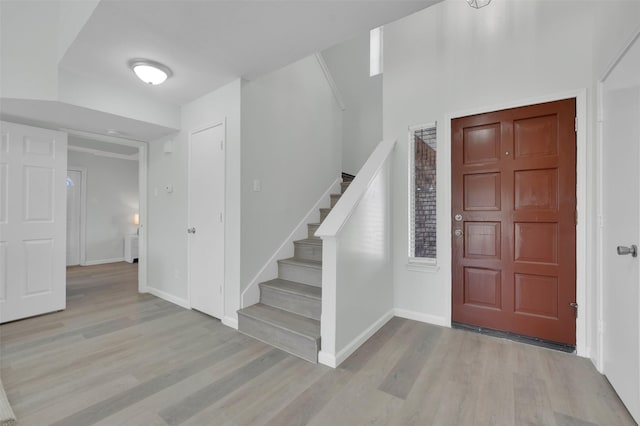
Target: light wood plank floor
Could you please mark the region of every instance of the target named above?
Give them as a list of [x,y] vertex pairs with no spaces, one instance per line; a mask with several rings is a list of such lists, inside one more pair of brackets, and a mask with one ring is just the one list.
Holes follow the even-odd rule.
[[72,268],[68,272],[68,307],[65,311],[0,326],[1,376],[20,425],[275,425],[559,425],[630,425],[634,423],[606,380],[596,371],[587,359],[486,336],[394,318],[337,370],[308,363],[243,335],[200,313],[185,310],[155,297],[137,293],[137,265],[119,264]]

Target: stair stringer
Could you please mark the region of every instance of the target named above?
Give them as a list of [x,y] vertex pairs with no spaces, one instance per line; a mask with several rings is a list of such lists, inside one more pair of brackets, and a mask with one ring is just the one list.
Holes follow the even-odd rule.
[[241,293],[240,308],[244,308],[260,302],[260,291],[259,284],[278,277],[278,260],[292,257],[294,254],[294,241],[300,240],[306,238],[308,232],[307,223],[319,223],[319,209],[322,207],[328,207],[331,193],[340,193],[342,180],[339,176],[331,185],[315,204],[301,220],[288,236]]

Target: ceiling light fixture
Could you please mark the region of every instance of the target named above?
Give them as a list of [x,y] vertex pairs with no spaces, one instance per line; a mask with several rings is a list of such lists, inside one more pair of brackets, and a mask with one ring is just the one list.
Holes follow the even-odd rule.
[[488,5],[491,1],[492,0],[467,0],[467,3],[472,7],[478,9]]
[[144,82],[150,85],[158,85],[164,82],[168,78],[172,76],[172,71],[166,66],[154,61],[143,59],[133,59],[128,62],[129,67],[133,70],[137,77]]

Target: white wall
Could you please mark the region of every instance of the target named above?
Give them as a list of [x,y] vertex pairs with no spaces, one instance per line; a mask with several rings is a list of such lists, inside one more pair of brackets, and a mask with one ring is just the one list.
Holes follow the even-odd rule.
[[[341,115],[332,91],[315,57],[311,56],[278,70],[242,84],[242,224],[241,241],[242,263],[241,282],[244,289],[325,191],[339,176],[341,169]],[[260,180],[261,191],[253,192],[253,180]]]
[[124,235],[136,232],[136,227],[133,223],[133,216],[139,210],[138,160],[133,161],[99,156],[80,152],[68,151],[68,167],[81,167],[87,169],[86,208],[86,263],[91,264],[122,260],[124,253]]
[[59,20],[58,25],[59,29],[58,38],[58,52],[57,57],[59,63],[68,49],[91,16],[101,0],[65,1],[60,1],[59,8]]
[[346,108],[343,113],[342,142],[342,163],[344,172],[355,175],[360,169],[382,138],[382,94],[383,74],[369,77],[369,33],[367,32],[357,37],[323,51],[322,54],[342,97]]
[[[188,305],[187,270],[187,171],[189,134],[194,130],[226,119],[226,165],[225,202],[226,206],[225,243],[225,316],[235,319],[239,307],[240,269],[240,79],[187,104],[181,109],[181,131],[174,135],[149,143],[149,152],[148,249],[148,287],[177,303]],[[173,141],[173,153],[164,153],[164,144],[168,139]],[[164,187],[168,184],[173,185],[173,193],[164,192]]]
[[393,165],[395,141],[381,141],[367,160],[351,184],[349,190],[342,196],[315,234],[323,240],[322,312],[321,325],[322,349],[318,356],[318,362],[335,368],[379,329],[394,315],[393,286],[393,242],[392,201]]
[[[619,42],[629,36],[638,23],[640,2],[581,2],[579,7],[573,2],[494,1],[489,6],[479,10],[472,9],[464,2],[448,0],[385,27],[384,75],[384,139],[398,139],[394,193],[395,305],[409,316],[447,325],[451,314],[450,176],[450,141],[443,139],[443,122],[448,115],[573,91],[587,88],[588,119],[586,144],[578,154],[586,156],[586,171],[582,172],[588,188],[582,188],[587,209],[580,218],[586,225],[586,259],[589,266],[594,252],[594,190],[593,176],[594,146],[593,129],[594,87],[599,65],[608,62]],[[407,126],[434,121],[438,121],[438,271],[419,272],[407,269]],[[586,276],[587,302],[592,304],[594,285],[591,265]],[[587,347],[594,344],[593,334],[587,337]]]
[[58,100],[73,105],[162,126],[173,129],[180,129],[180,107],[157,99],[128,91],[93,78],[75,74],[60,67],[58,77]]
[[0,63],[0,96],[8,98],[27,98],[53,100],[57,95],[58,24],[59,2],[55,1],[1,1],[0,6],[0,49],[2,56]]

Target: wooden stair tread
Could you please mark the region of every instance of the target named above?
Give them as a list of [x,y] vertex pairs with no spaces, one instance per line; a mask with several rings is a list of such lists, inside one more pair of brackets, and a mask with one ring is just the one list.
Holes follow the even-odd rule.
[[273,326],[290,332],[310,340],[314,340],[318,341],[320,338],[320,321],[315,320],[292,313],[260,303],[239,310],[238,313]]
[[259,285],[262,287],[267,287],[279,290],[280,291],[305,297],[317,300],[321,300],[322,294],[322,289],[318,287],[278,278],[264,282]]
[[318,246],[322,246],[322,241],[321,239],[313,238],[305,238],[307,239],[303,239],[294,241],[294,244],[305,244]]
[[322,270],[322,261],[316,261],[304,259],[300,259],[295,257],[290,258],[282,259],[278,260],[278,263],[294,265],[311,268],[316,269]]

